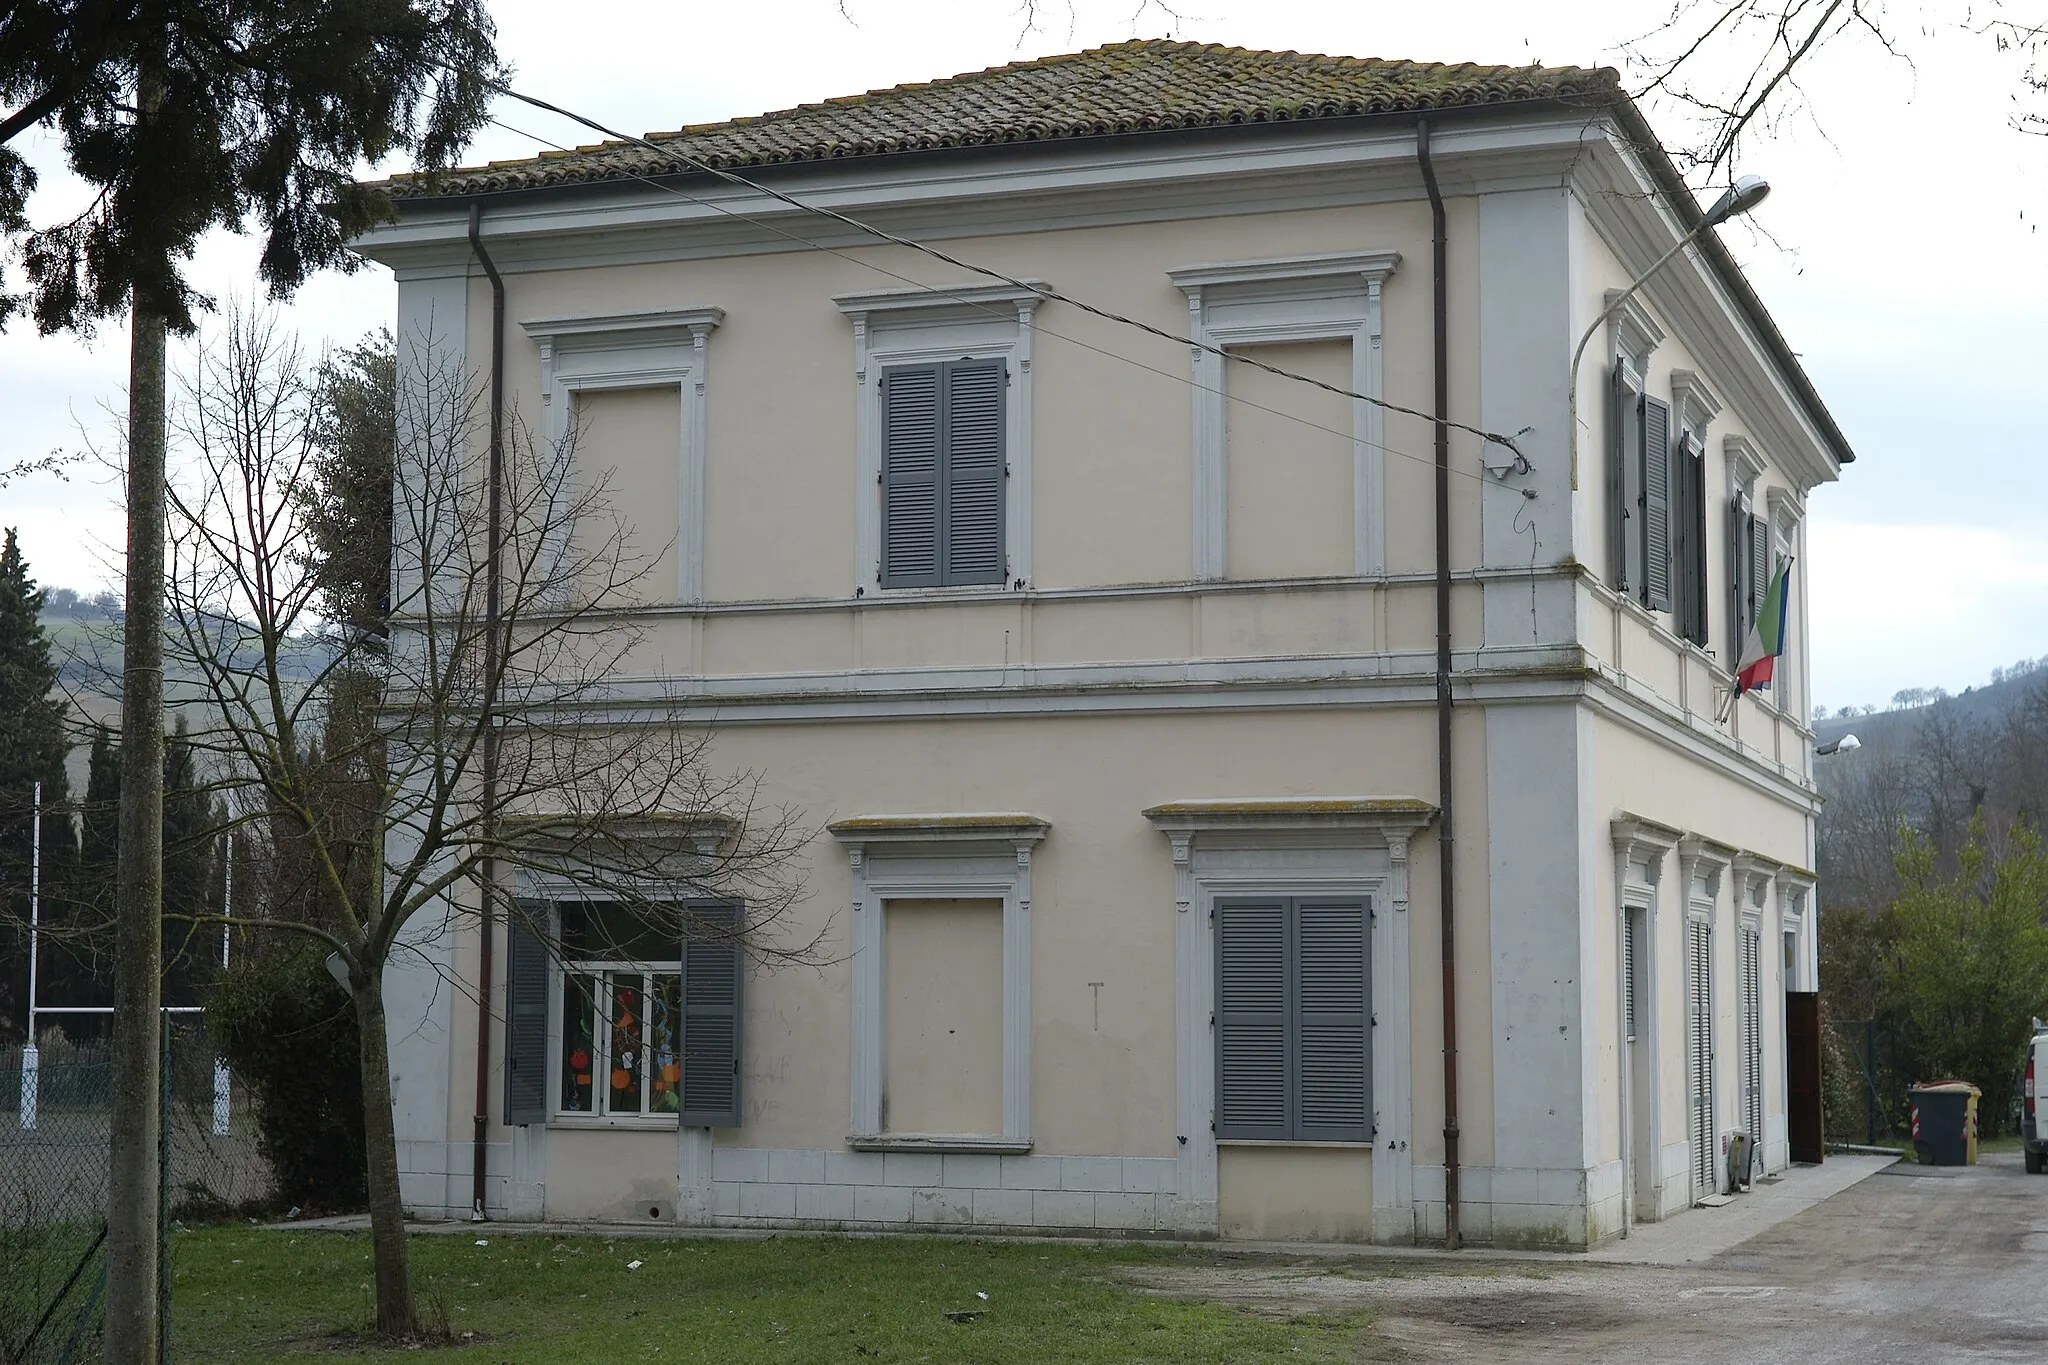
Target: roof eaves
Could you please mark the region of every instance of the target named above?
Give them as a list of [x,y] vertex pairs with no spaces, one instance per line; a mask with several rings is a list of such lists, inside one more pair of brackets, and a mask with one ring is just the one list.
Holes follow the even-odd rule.
[[[1697,240],[1701,252],[1754,331],[1840,466],[1855,462],[1855,452],[1770,313],[1715,230],[1707,230]],[[1696,228],[1705,216],[1694,194],[1633,100],[1623,97],[1613,102],[1624,133],[1687,229]]]

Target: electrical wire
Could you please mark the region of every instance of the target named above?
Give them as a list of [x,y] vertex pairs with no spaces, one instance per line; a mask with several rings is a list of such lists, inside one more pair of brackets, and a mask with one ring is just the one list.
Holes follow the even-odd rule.
[[[697,196],[643,174],[630,172],[627,178],[754,226],[809,249],[813,249],[996,318],[1006,314],[982,301],[963,297],[944,286],[930,284],[734,208]],[[1034,319],[1033,336],[1051,338],[1203,392],[1220,394],[1227,401],[1421,465],[1434,466],[1434,459],[1380,443],[1360,440],[1355,432],[1340,430],[1205,384],[1184,373],[1168,370],[1055,330]],[[1236,354],[1194,343],[1143,323],[1131,324],[1168,340],[1221,354],[1227,358],[1344,396],[1371,403],[1378,400]],[[572,154],[575,150],[493,116],[487,122],[553,150]],[[1039,297],[1071,301],[1037,285],[985,271]],[[1484,475],[1453,467],[1451,473],[1485,485]],[[1084,304],[1075,306],[1116,321],[1116,315]],[[1383,408],[1433,419],[1389,403],[1379,403]],[[1448,424],[1469,431],[1477,430],[1452,423]]]
[[[936,247],[891,232],[828,207],[811,203],[649,139],[616,131],[588,117],[499,83],[490,86],[502,95],[582,125],[614,140],[640,146],[689,168],[770,197],[801,211],[824,217],[862,233],[1052,301],[1063,303],[1105,320],[1244,365],[1390,411],[1434,423],[1439,420],[1434,415],[1299,374],[1074,298],[1043,284],[1033,284],[994,269],[952,255]],[[1444,418],[1444,425],[1476,436],[1521,455],[1514,438]]]

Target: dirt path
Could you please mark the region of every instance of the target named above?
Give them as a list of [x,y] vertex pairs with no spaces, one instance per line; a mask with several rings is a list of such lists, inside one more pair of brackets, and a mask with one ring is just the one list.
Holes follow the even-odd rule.
[[1473,1260],[1448,1271],[1441,1262],[1361,1259],[1354,1262],[1147,1267],[1135,1277],[1154,1291],[1210,1298],[1275,1313],[1378,1311],[1362,1360],[1494,1362],[1792,1361],[1804,1365],[1922,1365],[1928,1361],[2039,1361],[2048,1350],[2048,1177],[2027,1177],[2017,1156],[1997,1156],[1978,1167],[1949,1170],[1903,1167],[1872,1177],[1704,1264],[1681,1267]]

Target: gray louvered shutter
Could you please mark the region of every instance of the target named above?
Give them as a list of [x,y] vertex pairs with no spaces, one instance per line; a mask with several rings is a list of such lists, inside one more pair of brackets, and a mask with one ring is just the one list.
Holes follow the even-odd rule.
[[1730,626],[1732,646],[1726,665],[1731,671],[1738,667],[1752,620],[1752,602],[1750,540],[1750,519],[1745,499],[1735,498],[1730,503],[1728,558],[1730,573]]
[[1680,634],[1686,639],[1703,647],[1709,642],[1709,608],[1710,594],[1707,547],[1707,508],[1703,450],[1696,438],[1687,436],[1681,444],[1679,470],[1684,505],[1677,518],[1683,542],[1680,551],[1682,565],[1681,604],[1683,610]]
[[[682,1078],[679,1122],[684,1126],[735,1127],[741,1123],[741,1085],[744,955],[737,942],[726,937],[689,937],[682,944]],[[741,906],[729,903],[694,903],[688,908],[691,919],[707,933],[733,933],[741,927]]]
[[1745,929],[1741,934],[1741,974],[1743,1034],[1743,1108],[1745,1129],[1758,1145],[1763,1141],[1762,1029],[1760,975],[1761,933]]
[[1637,913],[1625,907],[1622,918],[1622,975],[1624,1040],[1632,1042],[1638,1037],[1637,998]]
[[1672,466],[1670,434],[1670,407],[1666,402],[1646,396],[1643,401],[1641,498],[1640,502],[1644,568],[1641,583],[1641,598],[1650,609],[1663,612],[1672,610],[1673,555],[1672,550]]
[[1642,541],[1636,530],[1641,474],[1641,447],[1642,439],[1640,400],[1624,366],[1617,363],[1612,371],[1610,411],[1610,467],[1609,490],[1613,586],[1623,592],[1635,592],[1642,579]]
[[1748,538],[1750,563],[1749,580],[1751,598],[1749,619],[1753,623],[1757,623],[1769,588],[1773,565],[1770,525],[1766,518],[1751,515],[1749,519]]
[[1689,1130],[1695,1196],[1719,1192],[1713,1125],[1712,1088],[1711,937],[1709,923],[1703,919],[1689,919],[1687,925],[1688,1082]]
[[549,1083],[548,1028],[550,975],[548,950],[543,936],[549,911],[546,901],[519,900],[508,918],[507,951],[505,1072],[506,1076],[505,1122],[517,1126],[544,1124],[547,1119]]
[[882,587],[937,586],[941,581],[940,483],[941,479],[941,366],[892,367],[882,378],[883,439],[882,500],[882,560],[880,580]]
[[1368,901],[1303,899],[1295,905],[1296,931],[1292,965],[1298,1084],[1296,1119],[1291,1137],[1305,1141],[1370,1141],[1373,1129],[1371,1105],[1370,916]]
[[1696,500],[1697,486],[1694,478],[1695,442],[1691,434],[1681,434],[1672,447],[1672,530],[1674,629],[1682,639],[1697,641],[1699,613],[1697,544],[1701,528]]
[[1005,369],[1002,361],[951,361],[944,368],[941,558],[940,582],[947,584],[1002,583],[1005,577],[1004,514],[1005,469],[1004,434]]
[[1288,979],[1287,904],[1280,899],[1218,902],[1216,909],[1217,982],[1215,1028],[1217,1070],[1215,1132],[1219,1138],[1285,1139],[1289,1136]]

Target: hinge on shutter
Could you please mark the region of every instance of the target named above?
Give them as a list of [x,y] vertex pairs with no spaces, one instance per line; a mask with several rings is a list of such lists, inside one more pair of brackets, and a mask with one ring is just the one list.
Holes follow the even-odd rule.
[[1212,1011],[1209,1020],[1209,1027],[1214,1029],[1216,1025],[1216,1017],[1214,1012]]
[[1378,1027],[1378,1022],[1376,1012],[1369,1015],[1369,1022],[1371,1027]]

